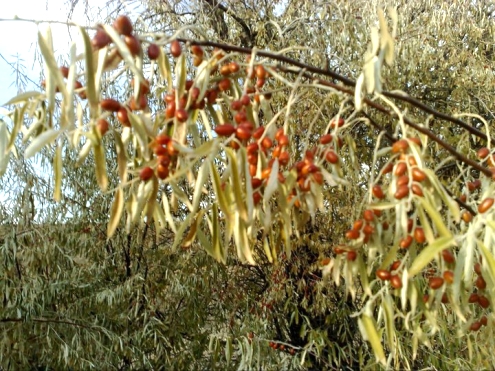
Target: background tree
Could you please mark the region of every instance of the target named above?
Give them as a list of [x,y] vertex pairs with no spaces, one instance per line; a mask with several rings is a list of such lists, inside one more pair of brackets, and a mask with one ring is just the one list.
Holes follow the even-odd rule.
[[[491,312],[495,266],[492,251],[492,161],[490,148],[491,90],[493,76],[488,62],[493,44],[492,6],[484,2],[444,4],[394,2],[399,17],[390,9],[381,17],[376,4],[361,2],[204,1],[176,2],[125,3],[145,6],[130,28],[118,7],[107,24],[87,32],[85,49],[66,55],[68,70],[60,69],[48,34],[40,33],[40,46],[47,66],[43,92],[20,95],[8,104],[11,114],[1,128],[5,154],[15,150],[1,183],[11,200],[1,208],[5,220],[2,247],[4,305],[0,320],[5,329],[1,355],[4,368],[49,367],[140,369],[226,368],[303,369],[375,367],[376,358],[389,368],[493,367]],[[54,173],[54,177],[39,176],[27,158],[33,154]]]

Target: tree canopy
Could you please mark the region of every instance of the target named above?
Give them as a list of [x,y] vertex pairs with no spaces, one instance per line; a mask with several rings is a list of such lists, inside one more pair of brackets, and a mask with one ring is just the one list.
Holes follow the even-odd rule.
[[0,184],[3,203],[0,207],[0,285],[2,289],[0,367],[7,369],[301,369],[490,369],[495,367],[493,352],[495,260],[495,157],[492,149],[493,91],[494,6],[486,1],[390,1],[385,4],[367,1],[216,0],[109,2],[110,16],[87,28],[66,22],[82,39],[65,51],[55,50],[49,22],[41,21],[38,44],[45,70],[38,90],[23,92],[5,103],[0,126]]

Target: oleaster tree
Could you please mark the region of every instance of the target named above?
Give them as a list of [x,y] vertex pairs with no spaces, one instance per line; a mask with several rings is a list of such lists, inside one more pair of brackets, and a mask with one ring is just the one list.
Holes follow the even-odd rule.
[[[122,14],[91,29],[70,24],[81,34],[82,50],[73,44],[61,65],[49,26],[39,31],[38,40],[46,71],[40,90],[21,93],[5,104],[5,117],[0,122],[0,171],[4,188],[13,196],[3,212],[1,251],[3,304],[0,321],[5,333],[0,345],[0,363],[5,369],[31,368],[178,369],[200,368],[235,369],[310,369],[494,367],[493,345],[495,166],[491,135],[493,75],[489,61],[493,47],[493,8],[482,2],[443,4],[399,1],[385,10],[367,1],[349,2],[234,1],[230,4],[208,0],[193,2],[149,2],[137,22]],[[37,175],[36,167],[51,163],[49,179]],[[41,159],[41,165],[29,163],[29,158]]]

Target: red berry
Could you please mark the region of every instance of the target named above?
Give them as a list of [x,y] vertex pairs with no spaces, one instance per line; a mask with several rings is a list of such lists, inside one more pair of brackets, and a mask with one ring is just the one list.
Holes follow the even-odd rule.
[[186,110],[184,109],[179,109],[175,111],[175,116],[179,122],[183,123],[187,121],[188,117],[188,114]]
[[413,237],[410,235],[408,235],[400,241],[400,244],[399,244],[402,249],[408,249],[410,246],[413,240]]
[[473,293],[469,296],[468,301],[468,303],[478,303],[479,301],[479,295],[477,293]]
[[376,275],[379,279],[384,280],[390,280],[391,276],[391,275],[390,271],[383,269],[379,269],[376,271]]
[[444,281],[445,280],[441,277],[435,276],[434,277],[430,277],[429,282],[430,289],[431,288],[435,290],[438,289],[443,285]]
[[473,322],[470,326],[470,330],[474,332],[477,331],[481,328],[481,322],[477,321],[475,322]]
[[159,46],[153,43],[149,45],[147,53],[150,60],[154,60],[158,59],[160,51],[160,50]]
[[97,122],[97,129],[102,137],[103,136],[104,136],[108,130],[109,128],[109,124],[107,120],[103,119],[99,119]]
[[380,185],[374,185],[372,189],[372,192],[375,197],[379,199],[383,199],[385,196],[385,195]]
[[391,286],[394,288],[398,289],[402,288],[402,280],[400,276],[398,275],[393,275],[390,279]]
[[416,167],[415,166],[412,170],[412,176],[413,180],[417,182],[421,182],[426,179],[426,175],[425,172],[420,169]]
[[121,106],[120,102],[114,99],[108,98],[107,99],[103,99],[100,103],[101,108],[108,111],[115,112],[120,111],[118,110],[122,107]]
[[174,58],[178,58],[181,54],[182,50],[181,49],[181,45],[179,41],[177,40],[173,40],[170,45],[170,52]]
[[216,127],[214,130],[219,136],[223,136],[227,137],[230,136],[236,132],[236,127],[230,124],[224,124]]
[[452,284],[454,280],[454,273],[452,271],[448,270],[443,273],[443,277],[446,283],[447,282],[448,284]]
[[95,35],[91,41],[92,45],[95,49],[101,49],[110,44],[111,43],[111,39],[104,29],[102,28],[98,28]]
[[405,198],[409,193],[409,188],[407,185],[403,185],[403,186],[398,187],[396,193],[395,191],[394,197],[399,200]]
[[129,35],[131,36],[125,36],[124,40],[130,52],[133,56],[135,56],[139,54],[141,50],[141,44],[139,40],[133,35]]
[[62,66],[59,68],[64,78],[68,78],[69,70],[69,68],[65,66]]
[[152,168],[150,167],[144,167],[140,172],[140,179],[143,181],[147,181],[152,178],[153,174],[154,173]]
[[421,227],[416,227],[414,231],[414,237],[417,243],[420,244],[424,243],[426,240],[425,234],[423,228]]
[[487,285],[486,282],[482,276],[481,275],[477,277],[475,284],[478,289],[483,290],[485,289]]
[[127,16],[123,15],[119,15],[114,22],[113,26],[117,32],[121,35],[123,35],[128,36],[132,34],[133,28],[131,20]]
[[483,159],[484,159],[488,156],[490,152],[488,148],[487,147],[483,147],[479,149],[477,153],[478,158]]
[[117,118],[118,120],[123,126],[130,127],[131,125],[128,115],[128,112],[126,108],[125,107],[121,107],[118,111],[117,114]]
[[325,157],[326,161],[327,161],[332,164],[334,164],[338,163],[339,159],[338,155],[332,150],[330,150],[326,152]]
[[346,259],[349,261],[355,261],[357,257],[357,253],[355,251],[351,250],[352,251],[348,251],[347,254]]
[[408,140],[402,139],[395,142],[392,147],[392,152],[395,153],[402,153],[406,151],[409,146]]
[[229,90],[231,85],[231,81],[227,78],[226,78],[222,80],[218,83],[218,89],[221,91],[225,91]]

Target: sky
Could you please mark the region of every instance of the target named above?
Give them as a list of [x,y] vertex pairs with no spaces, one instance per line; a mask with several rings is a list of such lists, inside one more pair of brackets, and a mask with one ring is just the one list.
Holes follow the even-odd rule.
[[[33,90],[40,81],[40,74],[42,67],[37,49],[37,35],[38,29],[44,30],[45,25],[38,26],[32,22],[14,21],[8,21],[16,16],[23,19],[55,21],[67,21],[69,11],[68,0],[9,0],[2,2],[2,11],[0,15],[0,64],[0,106],[18,93],[15,83],[16,76],[14,67],[19,59],[21,71],[25,72],[28,78],[25,90]],[[101,14],[104,16],[108,13],[102,12],[108,0],[88,0],[89,7],[86,12],[84,1],[79,1],[73,12],[72,21],[82,25],[94,25]],[[76,29],[59,24],[52,24],[52,30],[55,50],[59,52],[62,57],[66,57],[71,40],[80,43],[80,36]]]

